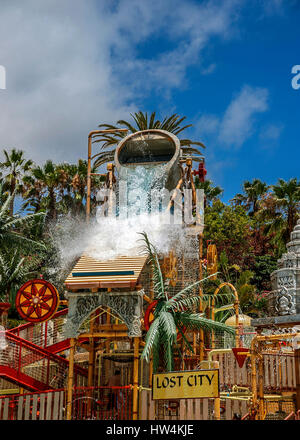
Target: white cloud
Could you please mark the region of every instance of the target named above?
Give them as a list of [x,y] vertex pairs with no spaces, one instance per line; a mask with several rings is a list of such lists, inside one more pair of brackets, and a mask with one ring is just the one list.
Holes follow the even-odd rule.
[[280,123],[278,124],[270,124],[263,127],[262,128],[260,134],[260,138],[264,140],[275,141],[279,138],[284,128],[284,125]]
[[[225,148],[240,148],[254,133],[257,129],[256,124],[258,114],[268,110],[268,98],[269,94],[268,90],[264,88],[254,87],[245,84],[240,91],[234,96],[222,115],[209,114],[202,114],[195,124],[197,136],[203,136],[213,143]],[[265,136],[275,136],[275,131],[276,127],[271,124],[266,127]],[[277,127],[276,134],[280,135],[279,127]]]
[[219,118],[215,115],[209,114],[205,114],[200,117],[200,118],[197,123],[197,133],[201,134],[199,136],[204,135],[216,133],[219,130],[220,122]]
[[219,142],[232,147],[232,146],[239,147],[253,134],[255,118],[258,112],[259,113],[265,112],[268,108],[268,90],[264,88],[254,87],[245,85],[239,93],[233,99],[226,110],[224,115],[220,123],[219,133],[218,138]]
[[202,69],[201,73],[203,74],[201,75],[208,75],[212,73],[216,70],[216,63],[212,63],[210,64],[206,67]]
[[[230,0],[223,5],[213,0],[199,4],[192,1],[169,0],[148,2],[122,0],[113,2],[91,0],[87,2],[80,0],[25,0],[2,0],[0,22],[0,64],[5,66],[7,74],[7,89],[0,92],[0,148],[23,148],[36,161],[47,159],[74,161],[79,157],[86,157],[87,133],[101,122],[114,122],[121,117],[127,119],[129,111],[136,109],[140,98],[160,88],[167,91],[184,85],[187,66],[201,63],[202,50],[212,37],[228,38],[231,34],[237,13],[237,0]],[[169,43],[167,51],[158,49],[155,58],[144,58],[139,51],[140,46],[152,38],[160,38]]]

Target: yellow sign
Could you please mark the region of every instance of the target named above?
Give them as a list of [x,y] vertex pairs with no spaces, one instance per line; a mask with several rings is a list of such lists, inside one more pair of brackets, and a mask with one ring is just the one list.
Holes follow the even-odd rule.
[[163,373],[153,374],[152,383],[152,396],[153,400],[166,399],[203,398],[210,398],[219,397],[219,369],[210,369],[208,370],[200,370],[182,371],[167,373]]

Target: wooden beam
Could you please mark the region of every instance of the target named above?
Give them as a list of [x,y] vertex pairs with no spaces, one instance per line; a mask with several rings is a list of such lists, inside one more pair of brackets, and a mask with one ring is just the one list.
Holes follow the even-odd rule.
[[107,331],[127,331],[128,329],[129,328],[125,325],[127,324],[101,324],[99,325],[94,327],[94,331],[96,328],[98,332]]
[[134,337],[134,351],[133,372],[133,420],[137,420],[138,416],[138,390],[139,380],[138,382],[139,376],[139,342],[140,342],[138,337]]
[[118,338],[123,337],[121,338],[128,337],[128,331],[124,332],[110,331],[112,332],[107,331],[105,332],[86,333],[81,334],[80,337],[95,338]]
[[75,343],[75,339],[71,337],[70,341],[70,345],[69,366],[68,376],[67,395],[67,413],[66,417],[68,421],[72,419],[72,402],[73,392],[74,372],[74,363]]
[[295,352],[295,364],[296,382],[296,403],[297,409],[299,412],[300,408],[300,349],[296,349]]

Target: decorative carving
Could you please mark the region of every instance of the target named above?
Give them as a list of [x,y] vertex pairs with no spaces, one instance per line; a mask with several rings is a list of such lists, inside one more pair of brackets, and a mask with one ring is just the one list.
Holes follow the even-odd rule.
[[279,277],[278,278],[278,287],[295,288],[295,277],[292,275],[287,275]]
[[295,314],[296,312],[296,306],[295,295],[292,295],[286,287],[282,287],[279,292],[276,301],[275,308],[278,314],[281,315],[286,315]]
[[[278,269],[271,274],[272,287],[273,289],[271,297],[275,297],[275,311],[280,315],[292,315],[300,312],[300,300],[299,302],[300,294],[300,220],[298,220],[297,224],[291,234],[291,241],[287,245],[288,252],[282,255],[281,259],[278,260]],[[272,307],[270,302],[270,312]]]
[[108,293],[104,292],[97,294],[84,293],[76,294],[67,293],[69,304],[69,308],[65,330],[66,338],[75,337],[79,336],[79,328],[82,323],[93,311],[102,306],[108,307],[115,311],[128,327],[128,336],[133,337],[140,337],[142,333],[141,330],[142,304],[142,299],[143,292],[129,292],[127,293],[113,292]]

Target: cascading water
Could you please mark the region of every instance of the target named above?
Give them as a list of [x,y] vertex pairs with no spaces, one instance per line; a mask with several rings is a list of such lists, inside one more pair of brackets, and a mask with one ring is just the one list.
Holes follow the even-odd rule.
[[161,191],[166,189],[170,190],[174,189],[180,177],[179,159],[180,153],[179,139],[171,134],[160,130],[149,130],[131,134],[118,145],[115,155],[115,163],[118,175],[117,184],[116,206],[108,217],[101,216],[95,221],[90,223],[89,227],[82,225],[83,230],[76,234],[76,241],[68,242],[67,248],[63,247],[62,257],[67,259],[76,254],[79,255],[83,252],[93,258],[100,260],[108,260],[123,256],[135,256],[141,254],[141,233],[146,232],[150,240],[161,254],[166,254],[175,244],[183,248],[185,239],[182,233],[182,225],[170,225],[169,213],[164,211],[166,199],[162,202]]
[[160,191],[164,188],[166,179],[166,164],[143,164],[128,168],[122,167],[119,178],[119,185],[125,192],[123,201],[120,201],[119,211],[121,215],[131,218],[144,213],[153,214],[159,210],[159,204],[153,202],[160,200]]

